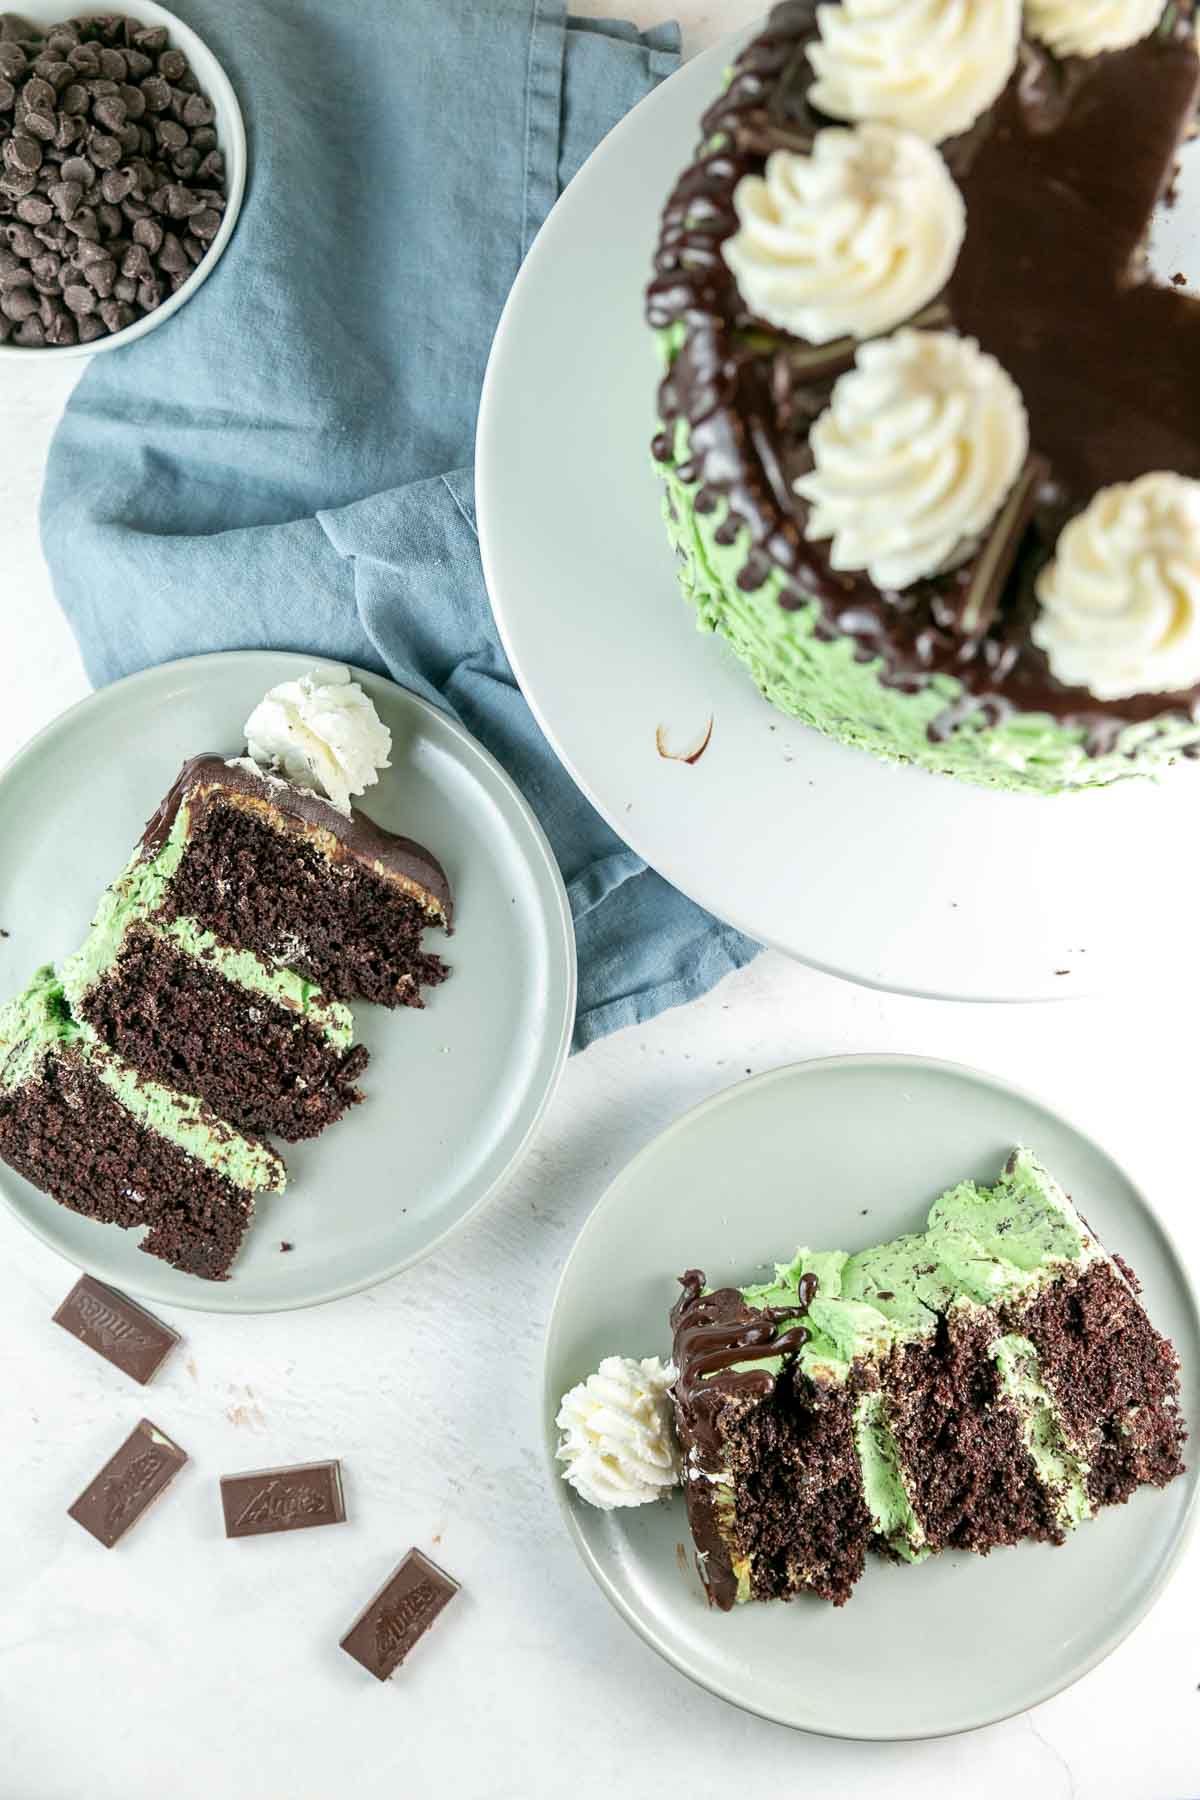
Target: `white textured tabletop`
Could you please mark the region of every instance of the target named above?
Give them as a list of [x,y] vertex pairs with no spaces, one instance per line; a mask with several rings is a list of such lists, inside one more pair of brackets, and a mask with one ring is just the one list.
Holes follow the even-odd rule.
[[[0,1800],[321,1800],[451,1794],[470,1800],[602,1800],[678,1789],[699,1800],[763,1791],[981,1800],[1194,1800],[1200,1793],[1200,1544],[1146,1623],[1098,1671],[1030,1716],[963,1738],[910,1747],[856,1746],[799,1736],[736,1712],[681,1679],[630,1633],[591,1584],[560,1525],[539,1456],[538,1388],[543,1330],[559,1269],[586,1215],[628,1157],[689,1106],[747,1074],[802,1058],[849,1051],[902,1050],[973,1063],[1031,1087],[1100,1136],[1140,1179],[1200,1269],[1195,1134],[1195,956],[1186,955],[1173,990],[1113,1002],[989,1009],[896,999],[856,989],[767,954],[700,1004],[600,1044],[572,1062],[539,1142],[511,1186],[441,1254],[377,1291],[308,1313],[258,1318],[176,1317],[186,1343],[144,1393],[48,1323],[74,1272],[0,1212],[0,1432],[5,1468],[0,1524]],[[73,381],[73,364],[13,368],[0,374],[0,762],[87,688],[72,641],[55,608],[37,544],[35,510],[48,438]],[[192,1456],[161,1514],[121,1551],[105,1554],[65,1517],[65,1506],[145,1411]],[[336,1648],[351,1617],[412,1543],[433,1551],[464,1591],[397,1679],[379,1687]],[[226,1544],[220,1532],[218,1474],[329,1456],[343,1458],[352,1523],[333,1531]],[[681,15],[691,51],[753,18],[760,4],[642,3],[641,21]],[[1147,871],[1147,914],[1129,929],[1153,932],[1153,871]],[[1011,880],[1034,879],[1014,845]],[[987,1641],[964,1640],[963,1655],[988,1657]]]

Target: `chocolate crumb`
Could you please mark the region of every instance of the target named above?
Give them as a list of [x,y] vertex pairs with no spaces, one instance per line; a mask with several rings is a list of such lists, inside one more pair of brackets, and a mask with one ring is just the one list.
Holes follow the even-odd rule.
[[281,1241],[279,1247],[281,1253],[290,1253],[294,1248],[294,1243],[287,1241]]

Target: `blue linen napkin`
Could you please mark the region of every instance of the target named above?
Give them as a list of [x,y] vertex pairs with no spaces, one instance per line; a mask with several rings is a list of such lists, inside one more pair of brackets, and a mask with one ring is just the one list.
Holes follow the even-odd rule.
[[177,316],[144,340],[96,359],[77,388],[52,446],[42,506],[42,540],[58,594],[97,685],[159,661],[206,651],[260,647],[306,651],[379,670],[457,716],[508,768],[540,817],[563,871],[575,920],[581,974],[575,1047],[701,994],[758,950],[650,872],[584,799],[543,738],[512,676],[494,626],[479,561],[471,464],[478,397],[494,327],[517,268],[562,187],[613,123],[678,64],[678,31],[568,18],[556,0],[243,0],[173,0],[230,72],[247,119],[251,173],[241,218],[220,266]]

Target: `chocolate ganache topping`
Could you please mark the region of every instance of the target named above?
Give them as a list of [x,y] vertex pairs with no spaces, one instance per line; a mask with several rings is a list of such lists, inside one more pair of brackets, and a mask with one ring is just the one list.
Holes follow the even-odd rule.
[[437,859],[416,841],[388,832],[355,808],[349,818],[317,794],[210,752],[189,758],[145,827],[139,851],[143,860],[155,856],[167,841],[183,800],[196,798],[203,804],[222,795],[244,795],[266,803],[300,830],[318,830],[335,842],[337,856],[370,865],[415,893],[416,897],[450,929],[453,921],[453,905],[448,878]]
[[[723,1467],[718,1416],[728,1399],[741,1394],[768,1395],[774,1390],[776,1375],[766,1368],[745,1368],[744,1364],[793,1356],[810,1339],[808,1329],[794,1322],[808,1308],[817,1291],[817,1278],[810,1273],[800,1277],[797,1305],[785,1308],[752,1308],[735,1288],[722,1288],[706,1294],[704,1273],[691,1269],[679,1278],[682,1292],[670,1315],[673,1337],[672,1359],[678,1371],[673,1390],[680,1436],[685,1446],[695,1449],[702,1467],[715,1471]],[[794,1321],[787,1330],[779,1332],[779,1324]]]
[[786,576],[780,606],[819,605],[818,636],[853,638],[859,660],[882,659],[881,682],[916,693],[938,674],[955,676],[965,691],[928,729],[935,741],[974,713],[995,724],[1012,712],[1042,712],[1084,732],[1092,755],[1110,750],[1126,724],[1200,711],[1200,688],[1106,701],[1057,680],[1029,634],[1037,609],[1034,585],[1064,526],[1103,487],[1158,469],[1200,479],[1200,300],[1149,280],[1143,250],[1153,210],[1170,194],[1181,144],[1194,127],[1200,84],[1191,2],[1169,5],[1155,33],[1126,49],[1061,61],[1036,42],[1023,40],[1015,72],[999,99],[969,130],[939,146],[966,202],[967,237],[944,292],[912,324],[958,330],[996,357],[1020,387],[1030,418],[1031,457],[985,543],[962,567],[898,591],[830,567],[829,545],[804,538],[807,508],[792,484],[812,466],[807,435],[858,348],[851,339],[817,348],[750,315],[720,249],[737,228],[733,190],[777,148],[807,153],[818,130],[837,123],[810,106],[807,47],[817,36],[817,0],[785,0],[735,65],[731,82],[702,121],[702,152],[680,179],[665,211],[646,310],[655,329],[686,328],[661,389],[656,458],[672,461],[676,423],[687,423],[689,460],[678,474],[697,485],[696,510],[728,509],[717,536],[729,544],[748,529],[750,547],[738,584],[752,593],[777,569]]

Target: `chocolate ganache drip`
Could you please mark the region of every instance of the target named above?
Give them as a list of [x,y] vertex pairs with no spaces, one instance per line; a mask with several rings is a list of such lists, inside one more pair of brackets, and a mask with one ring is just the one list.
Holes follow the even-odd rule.
[[977,339],[1017,381],[1030,417],[1032,454],[1008,504],[972,557],[953,571],[898,590],[879,589],[865,573],[832,569],[828,542],[806,540],[807,507],[792,483],[812,466],[807,435],[858,348],[852,339],[818,348],[749,314],[721,251],[738,226],[732,198],[742,176],[761,173],[772,149],[807,152],[818,129],[840,124],[811,107],[807,47],[817,35],[817,0],[786,0],[736,62],[730,83],[702,120],[701,151],[675,187],[664,213],[646,313],[653,328],[676,332],[672,363],[661,385],[655,457],[673,463],[679,422],[687,426],[687,460],[677,468],[701,515],[723,510],[719,541],[749,540],[739,586],[756,592],[776,570],[786,577],[778,603],[790,611],[816,602],[818,637],[850,637],[859,661],[879,658],[881,683],[917,693],[939,675],[953,676],[966,692],[928,728],[935,742],[968,715],[996,723],[1015,711],[1045,713],[1083,731],[1089,753],[1106,753],[1126,725],[1173,713],[1191,719],[1200,707],[1200,689],[1106,701],[1058,681],[1029,635],[1037,610],[1035,583],[1065,524],[1100,488],[1157,469],[1200,478],[1200,305],[1193,295],[1149,280],[1143,254],[1150,218],[1175,179],[1180,146],[1194,126],[1200,85],[1191,0],[1168,6],[1156,32],[1123,50],[1061,61],[1033,41],[1023,41],[1016,71],[998,101],[966,132],[939,145],[967,203],[966,240],[945,292],[912,324],[954,329]]
[[777,1326],[806,1312],[817,1291],[817,1276],[807,1272],[800,1279],[796,1304],[786,1308],[752,1308],[735,1288],[722,1288],[706,1294],[704,1273],[691,1269],[678,1279],[683,1290],[670,1315],[673,1337],[673,1360],[678,1371],[673,1391],[681,1440],[696,1450],[702,1465],[715,1470],[722,1464],[718,1416],[726,1401],[739,1394],[770,1395],[777,1379],[771,1369],[743,1367],[746,1363],[794,1356],[811,1337],[805,1325],[795,1325],[780,1333]]

